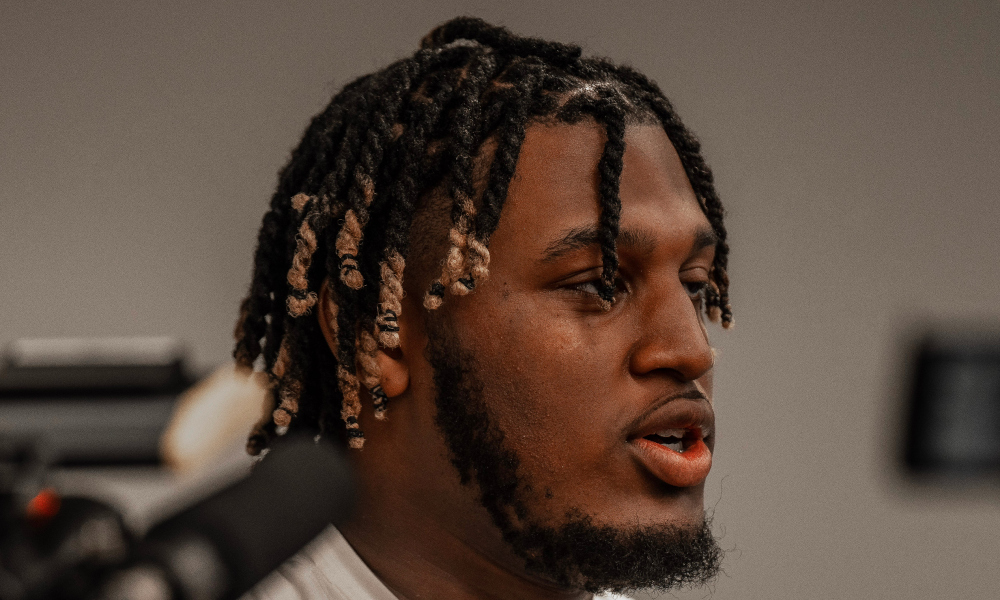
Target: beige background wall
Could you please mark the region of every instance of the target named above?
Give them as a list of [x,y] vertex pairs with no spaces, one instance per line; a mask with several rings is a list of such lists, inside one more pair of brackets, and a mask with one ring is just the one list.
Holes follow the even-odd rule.
[[[712,597],[719,599],[888,598],[996,598],[1000,587],[1000,491],[997,487],[909,486],[893,470],[897,442],[899,337],[912,319],[961,317],[995,325],[1000,319],[1000,202],[1000,4],[993,1],[911,2],[564,2],[314,2],[273,3],[171,2],[3,2],[0,47],[0,343],[20,336],[174,334],[189,342],[202,368],[226,360],[235,308],[248,281],[255,230],[280,166],[310,117],[344,81],[412,51],[425,30],[457,13],[475,13],[526,33],[582,43],[587,50],[632,63],[660,82],[704,144],[730,212],[737,330],[715,336],[723,351],[718,377],[719,445],[708,492],[724,545],[731,550]],[[681,598],[706,598],[704,591],[676,594]]]

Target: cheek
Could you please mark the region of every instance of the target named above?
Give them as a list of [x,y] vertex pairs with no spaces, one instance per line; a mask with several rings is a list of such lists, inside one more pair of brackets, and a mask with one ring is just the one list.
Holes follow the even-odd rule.
[[481,335],[476,351],[486,400],[510,447],[518,452],[535,477],[541,477],[554,486],[562,478],[579,479],[581,471],[603,468],[610,448],[618,439],[615,382],[619,380],[623,365],[618,339],[607,339],[607,329],[600,336],[577,317],[571,318],[534,307],[521,306],[516,300],[506,303],[515,310],[492,314],[490,334]]

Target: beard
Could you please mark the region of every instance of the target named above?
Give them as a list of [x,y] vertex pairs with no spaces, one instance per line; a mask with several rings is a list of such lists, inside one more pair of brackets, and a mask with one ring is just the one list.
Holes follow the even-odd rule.
[[504,433],[491,418],[483,396],[483,385],[475,376],[475,360],[439,322],[429,326],[428,358],[435,372],[437,422],[463,485],[478,486],[480,502],[515,554],[524,559],[527,570],[569,589],[583,589],[590,592],[612,591],[621,593],[646,588],[665,591],[687,585],[702,585],[714,579],[719,572],[722,552],[711,532],[709,519],[704,518],[699,526],[681,527],[669,524],[648,526],[620,527],[596,524],[592,517],[576,509],[568,510],[559,526],[543,525],[532,512],[529,495],[532,489],[530,478],[520,470],[521,461],[516,451],[506,447]]

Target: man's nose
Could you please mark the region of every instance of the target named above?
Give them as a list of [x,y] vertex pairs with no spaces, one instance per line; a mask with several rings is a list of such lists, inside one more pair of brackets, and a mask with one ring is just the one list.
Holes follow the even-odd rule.
[[645,375],[660,371],[669,371],[672,376],[682,381],[693,381],[708,373],[714,365],[714,354],[707,335],[699,304],[694,303],[682,283],[677,280],[660,293],[652,293],[642,302],[638,341],[630,357],[630,370],[637,375]]

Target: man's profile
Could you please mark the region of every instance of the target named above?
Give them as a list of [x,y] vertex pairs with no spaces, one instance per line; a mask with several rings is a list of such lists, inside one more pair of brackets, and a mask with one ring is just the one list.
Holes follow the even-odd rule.
[[416,54],[347,84],[312,121],[283,171],[259,234],[251,289],[241,308],[235,355],[241,365],[268,373],[275,398],[273,418],[257,426],[248,446],[255,455],[288,431],[317,434],[347,445],[359,479],[359,507],[351,523],[320,538],[282,573],[286,584],[258,594],[270,598],[588,598],[590,594],[703,583],[716,575],[721,553],[704,517],[703,496],[714,440],[711,376],[714,358],[703,319],[732,324],[726,268],[728,251],[722,208],[698,144],[655,84],[633,69],[581,55],[580,48],[516,35],[476,19],[459,17],[429,32]]

